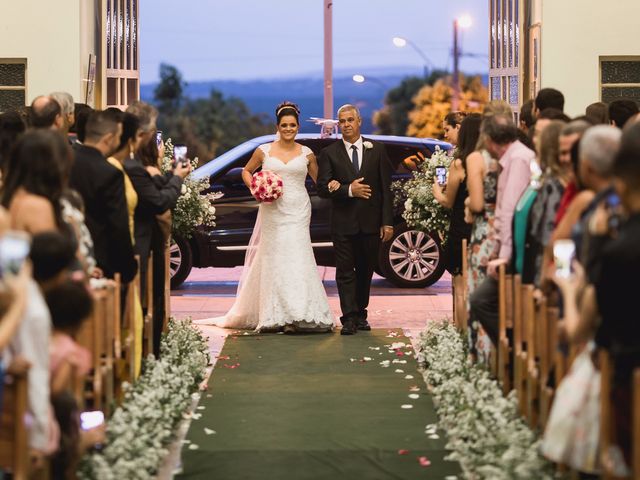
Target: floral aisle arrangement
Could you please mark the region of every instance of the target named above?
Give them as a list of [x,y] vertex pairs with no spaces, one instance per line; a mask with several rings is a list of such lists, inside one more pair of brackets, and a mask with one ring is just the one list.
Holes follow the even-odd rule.
[[[215,208],[211,203],[223,195],[221,192],[202,194],[202,192],[209,188],[209,179],[205,178],[200,180],[195,180],[190,174],[185,179],[182,186],[182,190],[176,206],[172,212],[172,234],[187,238],[191,237],[195,228],[199,226],[215,227]],[[165,152],[162,167],[163,172],[169,172],[173,167],[173,145],[170,138],[165,143]],[[197,157],[190,161],[193,171],[198,167],[199,161]]]
[[107,422],[107,441],[103,451],[86,456],[80,467],[79,478],[93,480],[152,479],[168,452],[167,447],[174,438],[175,430],[191,403],[206,375],[206,369],[210,362],[207,341],[188,319],[180,321],[170,319],[168,332],[162,339],[160,360],[149,355],[142,376],[132,385],[124,384],[125,395],[122,403]]
[[539,454],[539,440],[518,415],[515,391],[505,398],[497,382],[491,378],[487,370],[469,361],[463,338],[454,326],[447,320],[430,323],[421,335],[418,359],[425,366],[424,377],[432,392],[439,417],[439,426],[446,431],[450,440],[446,447],[453,452],[446,458],[460,462],[466,478],[473,479],[511,480],[516,479],[553,479],[549,464]]
[[412,178],[406,181],[397,181],[392,183],[392,189],[394,193],[394,200],[396,207],[404,201],[404,210],[402,215],[408,226],[429,233],[438,233],[444,243],[446,239],[450,220],[450,211],[439,204],[433,196],[432,187],[436,174],[436,167],[443,167],[448,168],[452,160],[447,151],[443,150],[436,146],[436,150],[430,158],[418,164],[416,169],[412,174]]

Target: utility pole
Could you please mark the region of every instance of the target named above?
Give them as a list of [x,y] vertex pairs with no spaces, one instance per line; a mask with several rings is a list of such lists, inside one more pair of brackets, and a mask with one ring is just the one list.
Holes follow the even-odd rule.
[[330,119],[334,117],[333,92],[332,45],[333,47],[332,36],[332,16],[333,0],[323,0],[324,8],[324,110],[323,115],[325,119]]
[[459,66],[458,28],[458,19],[454,19],[453,26],[453,92],[451,106],[451,111],[455,112],[459,110],[460,91]]

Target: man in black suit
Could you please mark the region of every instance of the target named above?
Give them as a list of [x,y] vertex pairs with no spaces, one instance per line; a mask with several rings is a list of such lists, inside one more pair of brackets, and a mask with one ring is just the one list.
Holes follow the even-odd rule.
[[70,177],[70,186],[82,196],[85,207],[85,221],[94,242],[94,252],[97,264],[107,277],[112,278],[115,273],[121,273],[122,283],[129,283],[135,276],[137,269],[129,228],[128,212],[125,194],[123,173],[106,160],[118,147],[122,130],[121,120],[111,112],[103,111],[95,111],[87,119],[84,144],[74,146],[75,158]]
[[332,237],[336,259],[336,277],[342,312],[342,335],[353,335],[359,330],[370,330],[367,318],[371,279],[378,256],[380,241],[389,241],[393,234],[393,218],[392,195],[390,188],[392,168],[383,144],[363,139],[360,133],[362,121],[357,106],[345,105],[338,110],[338,119],[343,138],[322,150],[319,159],[318,190],[320,197],[332,199]]

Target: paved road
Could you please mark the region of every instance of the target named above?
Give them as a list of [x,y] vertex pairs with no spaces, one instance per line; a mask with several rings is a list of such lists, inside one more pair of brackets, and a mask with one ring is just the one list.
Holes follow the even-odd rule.
[[[171,296],[197,296],[220,297],[232,297],[236,295],[237,285],[242,270],[241,266],[236,268],[216,268],[194,269],[183,285],[171,292]],[[451,291],[450,275],[445,274],[440,280],[430,287],[418,289],[406,288],[399,288],[378,275],[374,275],[372,282],[371,296],[397,296],[450,295]],[[335,267],[318,267],[319,274],[322,279],[328,296],[338,296],[335,278]]]

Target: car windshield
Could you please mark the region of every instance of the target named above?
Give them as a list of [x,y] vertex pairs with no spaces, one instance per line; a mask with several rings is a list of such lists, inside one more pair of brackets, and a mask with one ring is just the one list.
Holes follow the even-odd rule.
[[208,178],[224,170],[240,157],[245,154],[255,149],[259,144],[264,143],[255,139],[253,139],[235,147],[193,171],[192,176],[196,181],[204,178]]

